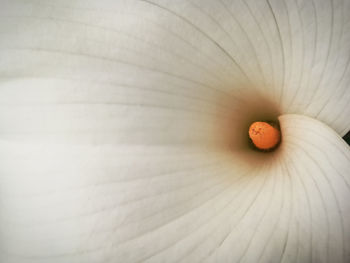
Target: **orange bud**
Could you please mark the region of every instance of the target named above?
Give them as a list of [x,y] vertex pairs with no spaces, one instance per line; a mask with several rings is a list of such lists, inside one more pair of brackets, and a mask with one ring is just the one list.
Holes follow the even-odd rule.
[[256,147],[262,150],[268,150],[273,148],[279,144],[281,136],[280,135],[280,131],[276,128],[266,122],[255,122],[250,126],[249,131],[249,136]]

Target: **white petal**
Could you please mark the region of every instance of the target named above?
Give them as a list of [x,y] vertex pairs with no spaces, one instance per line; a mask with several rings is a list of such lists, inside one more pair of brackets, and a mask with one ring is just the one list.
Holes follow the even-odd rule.
[[281,88],[283,112],[288,113],[299,113],[314,117],[326,123],[343,136],[350,128],[350,122],[348,117],[350,113],[349,101],[350,97],[350,48],[349,44],[350,36],[350,2],[341,0],[331,1],[326,0],[308,1],[284,1],[272,0],[270,6],[275,15],[278,29],[280,34],[284,60],[284,84]]
[[287,176],[289,189],[287,192],[293,196],[293,213],[289,222],[290,231],[288,236],[291,250],[286,247],[284,251],[287,259],[295,257],[295,247],[291,244],[302,241],[303,245],[296,253],[307,262],[348,262],[350,257],[350,206],[348,201],[350,197],[350,150],[347,144],[331,129],[322,123],[307,117],[296,115],[285,115],[280,117],[283,139],[281,154],[283,174]]
[[[335,40],[330,42],[331,29],[327,4],[320,1],[315,4],[319,18],[317,24],[323,31],[314,36],[316,16],[309,16],[310,1],[298,2],[306,30],[297,19],[297,10],[291,3],[254,1],[215,4],[209,1],[167,1],[163,2],[131,1],[1,1],[1,59],[0,120],[1,124],[0,159],[2,164],[0,174],[0,259],[5,262],[137,262],[143,260],[151,262],[197,261],[224,262],[239,261],[254,262],[259,258],[264,262],[308,262],[349,262],[349,178],[349,149],[341,139],[324,125],[305,117],[287,116],[281,118],[284,142],[275,159],[259,161],[248,152],[231,151],[225,146],[229,139],[229,133],[242,132],[224,128],[235,127],[226,123],[235,114],[236,124],[260,114],[259,109],[264,109],[259,96],[265,97],[263,102],[283,100],[279,106],[263,113],[267,116],[275,116],[277,112],[304,112],[314,117],[325,103],[324,112],[318,116],[341,133],[349,129],[348,108],[349,95],[347,67],[348,51],[348,3],[334,5],[334,28],[344,27],[342,31],[334,31]],[[302,37],[298,34],[308,35],[307,45],[299,50]],[[301,72],[305,73],[300,85],[295,84]],[[294,93],[297,102],[288,108]],[[294,27],[289,32],[289,21]],[[305,57],[304,67],[299,63]],[[309,43],[317,43],[316,49]]]
[[341,0],[257,1],[224,0],[215,2],[207,0],[176,1],[158,0],[128,1],[72,1],[2,1],[1,20],[1,39],[2,57],[0,66],[3,81],[18,78],[64,79],[94,82],[107,82],[114,86],[127,85],[173,92],[199,96],[204,92],[206,98],[224,94],[235,93],[240,89],[259,91],[280,106],[281,112],[306,114],[327,123],[343,136],[350,128],[349,114],[350,88],[350,45],[350,2]]
[[165,145],[142,146],[102,145],[73,146],[45,143],[20,143],[1,140],[1,159],[3,163],[1,170],[1,224],[2,250],[1,259],[5,262],[137,262],[197,262],[203,260],[209,262],[349,262],[350,228],[348,223],[350,219],[350,186],[350,149],[339,136],[324,124],[310,118],[294,115],[287,115],[280,118],[283,135],[283,143],[271,160],[263,163],[239,163],[239,158],[229,151],[188,146],[184,147]]

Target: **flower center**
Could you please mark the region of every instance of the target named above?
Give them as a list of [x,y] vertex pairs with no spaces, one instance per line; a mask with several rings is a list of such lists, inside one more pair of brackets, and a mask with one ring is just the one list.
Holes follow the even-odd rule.
[[279,144],[281,137],[280,132],[277,126],[267,122],[255,122],[250,125],[249,130],[249,136],[254,146],[260,150],[270,150],[274,148]]

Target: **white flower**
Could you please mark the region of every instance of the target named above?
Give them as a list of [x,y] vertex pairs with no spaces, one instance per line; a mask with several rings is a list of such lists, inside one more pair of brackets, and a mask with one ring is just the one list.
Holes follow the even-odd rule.
[[[350,1],[346,0],[171,0],[57,0],[45,1],[23,0],[0,0],[0,261],[5,263],[146,262],[350,262],[350,149],[341,137],[350,129],[350,44]],[[253,120],[278,120],[281,126],[282,143],[276,151],[269,153],[257,152],[248,147],[247,128]]]

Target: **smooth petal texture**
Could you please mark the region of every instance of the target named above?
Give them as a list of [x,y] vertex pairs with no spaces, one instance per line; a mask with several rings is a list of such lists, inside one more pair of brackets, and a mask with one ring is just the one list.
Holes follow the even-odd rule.
[[[289,179],[289,193],[293,196],[295,213],[290,217],[296,219],[290,229],[288,239],[309,240],[309,244],[299,250],[296,254],[305,256],[309,259],[304,258],[305,262],[347,262],[350,258],[350,206],[348,201],[350,192],[350,154],[349,147],[334,131],[325,125],[311,118],[295,115],[285,115],[280,117],[283,139],[281,155],[285,168],[283,172]],[[285,254],[289,255],[289,259],[295,257],[295,251],[284,249]],[[293,258],[290,262],[296,262]],[[304,260],[295,260],[299,262]]]
[[[0,46],[0,130],[0,259],[5,262],[179,262],[313,262],[349,262],[349,148],[340,138],[350,127],[349,112],[349,1],[111,1],[1,1]],[[265,159],[240,145],[246,123],[257,117],[276,116],[282,113],[300,113],[314,117],[330,125],[337,133],[318,121],[297,115],[281,116],[283,143],[278,152]]]
[[44,80],[63,79],[73,82],[93,82],[100,86],[108,84],[123,91],[128,86],[165,92],[216,100],[220,95],[236,93],[243,88],[261,92],[280,107],[282,113],[298,113],[314,117],[328,124],[343,136],[350,128],[349,114],[350,86],[349,64],[350,60],[350,2],[345,0],[285,1],[276,0],[260,1],[221,0],[213,2],[208,0],[176,1],[157,0],[127,1],[34,1],[2,1],[1,18],[1,62],[2,80],[6,82],[20,78],[27,80]]
[[350,258],[350,229],[348,223],[350,219],[350,177],[350,153],[348,145],[331,129],[318,121],[298,115],[287,115],[280,118],[283,135],[283,143],[272,160],[258,166],[248,166],[238,162],[239,158],[228,151],[214,151],[199,147],[153,146],[72,146],[56,144],[21,143],[1,140],[0,154],[3,164],[1,168],[1,261],[9,262],[200,262],[348,262]]

